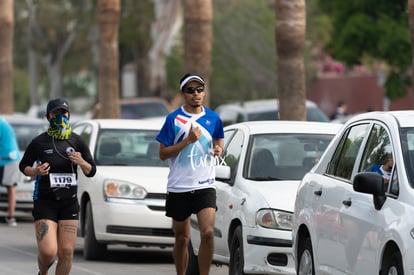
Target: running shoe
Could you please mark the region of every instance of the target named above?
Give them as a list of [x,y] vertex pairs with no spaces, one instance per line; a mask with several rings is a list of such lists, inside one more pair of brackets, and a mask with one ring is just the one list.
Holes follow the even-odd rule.
[[17,223],[15,218],[13,217],[7,217],[5,218],[5,222],[6,222],[8,226],[17,226]]

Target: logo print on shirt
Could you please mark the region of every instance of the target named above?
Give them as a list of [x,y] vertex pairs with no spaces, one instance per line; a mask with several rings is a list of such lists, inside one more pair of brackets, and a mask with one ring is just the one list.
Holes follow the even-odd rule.
[[205,167],[222,165],[226,165],[226,163],[223,158],[214,155],[214,153],[211,148],[208,154],[201,155],[196,153],[195,150],[196,146],[193,146],[189,155],[188,156],[190,159],[191,166],[193,170],[195,170],[200,167]]

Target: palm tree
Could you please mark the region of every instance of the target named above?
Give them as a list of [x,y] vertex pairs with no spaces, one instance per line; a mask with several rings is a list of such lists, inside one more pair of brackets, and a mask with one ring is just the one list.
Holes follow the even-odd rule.
[[120,0],[99,0],[98,3],[99,36],[99,86],[98,105],[99,111],[96,117],[107,118],[120,118],[119,95],[119,62],[118,39],[118,33],[120,13]]
[[12,114],[14,111],[13,82],[13,45],[14,23],[13,4],[13,0],[2,0],[0,3],[0,57],[2,60],[0,67],[0,114]]
[[278,83],[279,113],[280,119],[287,120],[306,120],[306,92],[305,79],[304,56],[304,47],[306,31],[306,11],[305,0],[276,0],[276,48],[278,60]]
[[185,0],[184,13],[184,66],[185,72],[189,72],[198,74],[204,78],[206,82],[206,96],[204,100],[205,105],[209,106],[210,99],[209,94],[209,80],[211,73],[211,62],[212,40],[212,27],[213,5],[212,0]]

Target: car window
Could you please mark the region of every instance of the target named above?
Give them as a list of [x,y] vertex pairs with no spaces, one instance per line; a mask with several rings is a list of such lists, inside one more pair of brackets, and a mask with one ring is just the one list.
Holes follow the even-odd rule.
[[409,183],[412,188],[414,188],[414,128],[401,128],[400,136],[401,138],[401,147],[403,152],[404,160],[404,164],[406,168],[406,175],[407,173]]
[[397,196],[399,195],[399,188],[398,175],[397,171],[396,166],[395,164],[394,167],[391,178],[391,181],[389,185],[388,189],[387,189],[390,194]]
[[[358,172],[365,171],[375,171],[376,167],[380,167],[385,164],[387,164],[388,159],[393,156],[392,148],[391,146],[389,134],[385,128],[378,124],[374,124],[369,134]],[[387,192],[390,185],[389,184],[388,178],[385,183],[386,185],[386,190]],[[394,185],[398,183],[394,176]]]
[[369,135],[365,149],[363,154],[361,164],[359,170],[359,172],[367,170],[370,167],[375,164],[380,164],[385,163],[388,155],[392,154],[389,136],[385,128],[377,124],[375,124],[372,129]]
[[90,125],[86,125],[82,133],[81,132],[81,136],[84,142],[89,145],[90,143],[91,136],[92,132],[92,127]]
[[253,136],[249,148],[250,153],[247,168],[247,173],[246,178],[254,180],[300,180],[317,162],[327,147],[334,135],[314,134],[294,134],[262,134]]
[[11,126],[12,126],[16,136],[17,141],[19,148],[20,151],[24,151],[32,140],[35,137],[48,129],[46,124],[29,124],[31,123],[24,124],[20,123],[16,123],[10,122]]
[[244,116],[242,115],[244,114],[239,113],[238,112],[237,117],[235,122],[238,123],[246,121],[245,120]]
[[168,166],[168,162],[164,161],[159,158],[159,143],[154,139],[159,132],[155,130],[129,130],[109,129],[101,130],[101,131],[98,137],[95,153],[95,161],[97,165],[105,165],[134,166],[157,167],[163,167]]
[[341,139],[336,149],[327,171],[327,174],[331,175],[345,179],[350,180],[355,162],[357,156],[361,145],[363,140],[366,135],[369,128],[369,124],[367,123],[350,127],[344,134]]
[[237,170],[240,159],[240,158],[242,147],[244,140],[244,136],[242,132],[241,131],[229,130],[230,131],[225,131],[224,141],[226,146],[226,148],[223,156],[226,163],[231,169],[231,174],[230,183],[233,183]]

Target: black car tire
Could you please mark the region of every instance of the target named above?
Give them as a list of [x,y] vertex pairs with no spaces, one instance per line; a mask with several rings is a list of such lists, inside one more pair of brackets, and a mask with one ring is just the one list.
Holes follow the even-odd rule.
[[229,275],[245,275],[245,274],[243,270],[244,266],[244,257],[243,246],[242,231],[241,226],[237,226],[234,231],[231,241],[230,246],[230,258]]
[[311,241],[309,237],[305,237],[307,238],[303,239],[303,243],[299,243],[297,259],[298,259],[297,272],[298,275],[313,275],[315,274],[314,265],[314,260]]
[[397,251],[393,253],[390,260],[383,264],[381,274],[386,275],[402,275],[404,274],[403,267],[401,252]]
[[106,254],[107,250],[107,244],[99,243],[96,239],[94,228],[93,217],[91,203],[87,202],[86,206],[85,217],[85,229],[84,244],[83,255],[84,259],[89,260],[100,260],[104,258]]

